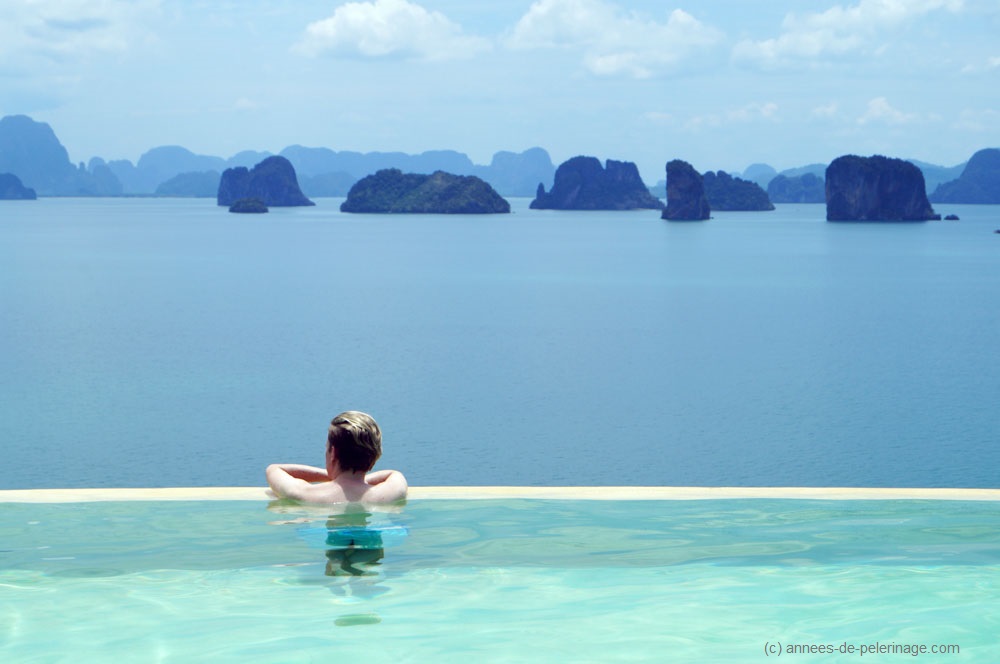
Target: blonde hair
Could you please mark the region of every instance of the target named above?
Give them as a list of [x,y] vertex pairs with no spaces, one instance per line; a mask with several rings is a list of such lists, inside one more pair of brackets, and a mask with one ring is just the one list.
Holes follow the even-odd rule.
[[328,433],[328,448],[333,447],[341,470],[369,472],[381,455],[381,431],[374,418],[364,412],[356,411],[346,411],[333,418]]

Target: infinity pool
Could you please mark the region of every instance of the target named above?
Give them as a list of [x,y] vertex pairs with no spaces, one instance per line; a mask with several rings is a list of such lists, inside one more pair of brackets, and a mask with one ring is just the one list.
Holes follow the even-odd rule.
[[[615,662],[619,661],[756,662],[779,650],[800,661],[857,661],[861,646],[883,645],[875,661],[904,661],[908,646],[924,646],[931,661],[1000,662],[1000,503],[989,501],[749,499],[687,500],[555,500],[510,498],[482,500],[414,500],[395,510],[344,513],[262,501],[142,501],[0,504],[0,662],[331,662],[353,657],[372,662]],[[958,646],[958,656],[929,654],[938,646]],[[368,534],[352,542],[342,538],[361,530]]]

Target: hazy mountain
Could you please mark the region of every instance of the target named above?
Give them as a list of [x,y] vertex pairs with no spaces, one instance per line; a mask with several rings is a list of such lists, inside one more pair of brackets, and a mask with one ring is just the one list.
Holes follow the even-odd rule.
[[415,155],[398,152],[378,152],[362,153],[350,151],[334,151],[327,148],[311,148],[297,145],[287,147],[279,154],[288,159],[300,175],[313,176],[331,173],[347,173],[358,179],[384,169],[396,168],[406,172],[419,173],[431,173],[439,170],[460,175],[470,174],[475,166],[465,154],[447,150],[425,152]]
[[155,195],[160,196],[183,197],[196,197],[215,198],[218,192],[221,175],[218,171],[210,171],[200,172],[188,172],[179,174],[159,184],[155,191]]
[[751,165],[740,174],[739,173],[733,174],[744,180],[756,183],[762,188],[766,189],[770,181],[778,174],[776,170],[768,164],[758,163]]
[[553,181],[556,170],[547,151],[536,146],[520,153],[504,151],[494,153],[490,166],[475,166],[474,174],[486,181],[503,196],[534,196],[539,184],[549,186]]
[[949,167],[940,166],[912,159],[906,160],[918,167],[922,172],[924,176],[926,189],[928,193],[934,191],[940,184],[957,179],[962,173],[968,162]]
[[973,204],[1000,204],[1000,149],[991,148],[978,151],[972,156],[957,179],[938,185],[930,197],[931,202],[940,203]]
[[26,187],[33,189],[41,196],[81,196],[112,195],[120,192],[120,184],[105,170],[96,176],[88,172],[84,165],[75,166],[69,161],[68,153],[48,124],[37,122],[26,116],[17,115],[0,118],[0,172],[6,172],[16,175]]

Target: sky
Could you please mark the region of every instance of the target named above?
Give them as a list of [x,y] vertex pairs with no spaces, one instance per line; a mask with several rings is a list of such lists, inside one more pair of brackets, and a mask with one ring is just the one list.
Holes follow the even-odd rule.
[[227,157],[246,149],[276,152],[291,144],[361,152],[454,149],[485,165],[496,151],[545,147],[556,164],[580,154],[636,162],[647,183],[663,179],[665,162],[679,157],[705,170],[741,171],[756,162],[779,169],[830,161],[841,154],[882,154],[951,166],[967,160],[977,149],[1000,146],[1000,0],[769,0],[625,1],[613,0],[370,0],[4,0],[0,5],[0,115],[25,114],[51,125],[75,163],[95,157],[133,160],[157,145],[181,145],[196,153]]

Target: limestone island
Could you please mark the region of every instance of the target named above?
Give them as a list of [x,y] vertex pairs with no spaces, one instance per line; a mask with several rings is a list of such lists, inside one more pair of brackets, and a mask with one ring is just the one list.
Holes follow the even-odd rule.
[[229,212],[234,213],[253,214],[268,213],[269,209],[264,202],[257,198],[241,198],[233,203],[229,208]]
[[424,174],[404,173],[398,169],[383,169],[356,182],[350,189],[347,199],[340,207],[341,212],[359,213],[464,214],[510,213],[510,205],[486,181],[474,176],[461,176],[439,171],[429,175]]
[[710,218],[711,210],[705,191],[702,176],[687,162],[675,159],[667,163],[666,167],[667,189],[667,205],[661,216],[662,219],[673,221],[696,221]]
[[255,198],[270,207],[311,206],[315,204],[301,192],[293,166],[285,157],[271,156],[260,162],[249,170],[245,167],[230,168],[225,170],[220,179],[216,203],[221,206],[229,206],[241,199]]
[[721,170],[715,173],[708,171],[703,176],[703,185],[711,210],[734,211],[771,211],[775,209],[766,191],[756,183],[732,176]]
[[825,180],[826,184],[827,221],[921,221],[940,219],[931,206],[926,195],[924,176],[918,167],[904,160],[877,155],[870,157],[847,155],[836,158],[827,168]]
[[607,160],[603,168],[597,157],[577,156],[561,164],[556,171],[552,190],[546,194],[543,184],[539,183],[535,198],[529,206],[533,209],[584,210],[608,210],[663,209],[663,203],[653,196],[641,178],[635,163]]
[[37,195],[34,189],[24,186],[20,179],[16,175],[9,173],[0,173],[0,200],[37,200]]

